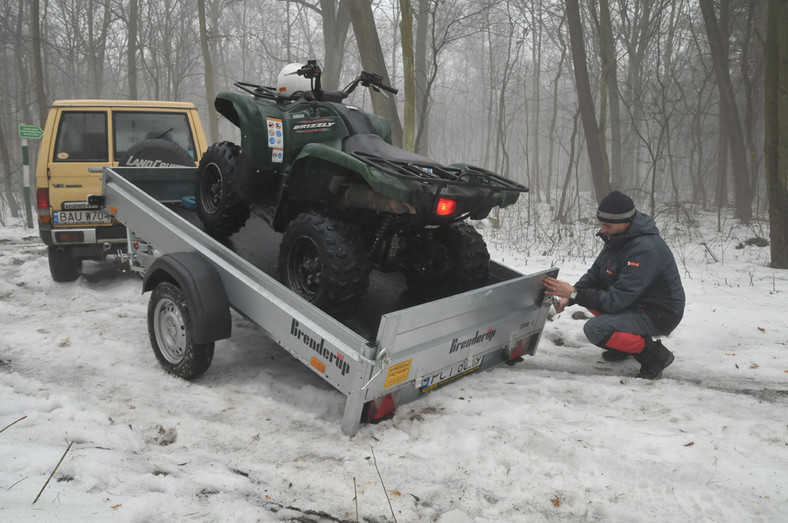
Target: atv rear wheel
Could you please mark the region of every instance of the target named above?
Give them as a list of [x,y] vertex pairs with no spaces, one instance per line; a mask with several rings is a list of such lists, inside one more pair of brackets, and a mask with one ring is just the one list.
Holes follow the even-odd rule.
[[250,215],[250,209],[241,199],[237,189],[241,174],[240,159],[241,151],[240,147],[230,142],[220,142],[209,147],[204,154],[199,164],[195,194],[197,213],[206,230],[210,234],[220,236],[229,236],[240,230],[246,223]]
[[489,255],[486,244],[480,234],[468,223],[460,222],[441,227],[437,229],[420,231],[415,237],[409,239],[406,251],[406,268],[405,272],[410,288],[418,292],[435,293],[459,293],[486,285],[489,278]]
[[283,282],[299,295],[330,314],[343,315],[353,312],[365,297],[369,281],[370,268],[367,260],[368,256],[357,230],[338,220],[313,212],[299,214],[289,225],[284,233],[279,256],[279,270]]

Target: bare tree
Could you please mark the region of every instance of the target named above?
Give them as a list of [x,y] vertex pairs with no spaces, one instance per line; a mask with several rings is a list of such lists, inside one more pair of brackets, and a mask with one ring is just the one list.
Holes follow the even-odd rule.
[[782,0],[768,0],[768,22],[765,52],[764,82],[765,86],[765,158],[770,220],[771,258],[772,268],[788,269],[788,192],[788,33],[785,29],[788,25],[788,5]]
[[[744,220],[750,220],[752,216],[752,203],[753,197],[751,187],[744,140],[738,108],[730,75],[729,61],[714,8],[713,0],[699,0],[709,41],[711,57],[720,94],[721,115],[727,135],[734,170],[733,175],[735,194],[735,216]],[[721,0],[725,2],[730,0]]]
[[590,84],[587,64],[583,30],[578,2],[577,0],[565,0],[575,77],[578,93],[578,99],[584,132],[588,143],[587,147],[596,199],[600,201],[610,191],[609,170],[607,155],[604,143],[604,130],[598,126]]

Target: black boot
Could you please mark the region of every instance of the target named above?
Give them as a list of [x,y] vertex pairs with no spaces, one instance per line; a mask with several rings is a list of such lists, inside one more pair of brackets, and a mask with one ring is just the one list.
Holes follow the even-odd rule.
[[611,349],[607,349],[602,353],[602,357],[604,360],[613,362],[617,361],[621,361],[627,359],[631,354],[617,350]]
[[661,340],[654,341],[646,337],[644,351],[632,356],[641,364],[641,368],[639,372],[636,376],[638,378],[655,380],[662,378],[662,371],[674,361],[674,356],[667,348],[662,345]]

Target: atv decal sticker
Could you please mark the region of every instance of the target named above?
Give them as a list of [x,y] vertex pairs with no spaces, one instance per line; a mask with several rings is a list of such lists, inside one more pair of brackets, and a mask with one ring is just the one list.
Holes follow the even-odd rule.
[[325,132],[330,130],[337,123],[332,119],[321,119],[319,120],[311,120],[300,123],[293,126],[293,131],[300,134],[304,133]]
[[283,127],[281,119],[273,118],[266,118],[266,120],[268,131],[268,144],[270,148],[277,149],[284,149]]
[[271,159],[272,163],[282,163],[283,161],[283,149],[278,149],[274,148],[273,150],[272,148],[272,157]]

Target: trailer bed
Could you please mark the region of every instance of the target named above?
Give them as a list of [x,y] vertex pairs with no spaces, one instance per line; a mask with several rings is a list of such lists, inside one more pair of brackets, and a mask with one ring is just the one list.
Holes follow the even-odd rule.
[[129,230],[129,264],[138,271],[160,270],[156,259],[188,255],[217,274],[230,307],[256,323],[263,332],[347,397],[341,430],[350,436],[357,431],[363,416],[370,421],[379,414],[468,374],[506,363],[515,364],[522,356],[535,354],[550,304],[544,294],[543,278],[558,275],[554,267],[527,276],[492,261],[488,285],[460,294],[427,300],[408,291],[401,274],[373,272],[367,297],[355,316],[341,321],[320,310],[281,284],[275,275],[281,236],[270,229],[261,219],[253,216],[242,231],[221,242],[205,233],[195,213],[181,206],[182,198],[194,193],[196,168],[107,168],[104,172],[102,206]]

